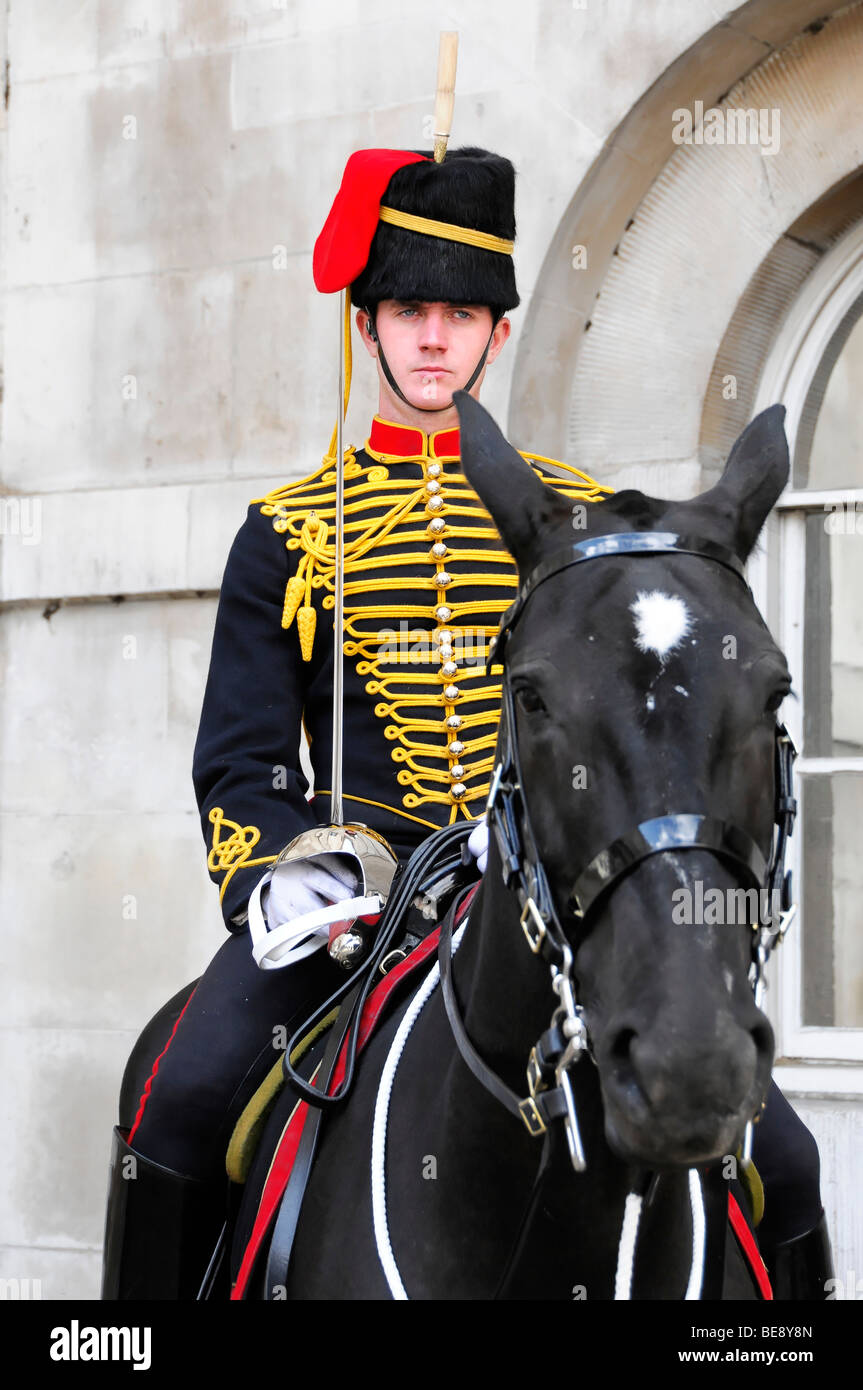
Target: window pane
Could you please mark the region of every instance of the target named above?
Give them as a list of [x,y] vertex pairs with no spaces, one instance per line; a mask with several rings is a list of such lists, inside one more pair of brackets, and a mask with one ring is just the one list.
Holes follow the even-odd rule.
[[802,415],[793,471],[793,487],[801,489],[835,489],[863,486],[863,414],[859,405],[863,389],[863,318],[859,317],[862,308],[858,301],[846,317],[829,346],[810,390]]
[[796,833],[801,834],[803,878],[801,897],[802,918],[793,923],[791,931],[803,931],[803,1022],[805,1026],[863,1027],[863,854],[861,850],[861,827],[863,823],[863,774],[849,772],[825,775],[803,774],[799,780],[802,817]]
[[857,534],[854,514],[816,511],[806,515],[806,527],[803,700],[804,704],[804,754],[809,757],[863,756],[863,552],[863,533]]

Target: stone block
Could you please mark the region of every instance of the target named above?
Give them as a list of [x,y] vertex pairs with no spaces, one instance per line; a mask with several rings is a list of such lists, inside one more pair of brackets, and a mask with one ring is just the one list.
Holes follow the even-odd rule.
[[12,1277],[27,1277],[35,1248],[71,1251],[90,1258],[102,1245],[111,1142],[121,1075],[135,1036],[128,1032],[107,1033],[89,1028],[66,1030],[45,1027],[0,1031],[0,1121],[4,1135],[4,1181],[0,1190],[0,1224],[6,1245],[19,1248]]
[[3,486],[8,491],[28,493],[84,488],[114,488],[206,480],[230,473],[232,401],[231,321],[234,310],[234,272],[218,269],[200,274],[175,274],[122,281],[107,279],[94,284],[24,289],[8,296],[5,330],[6,376]]
[[541,0],[537,8],[536,61],[545,91],[553,93],[558,108],[582,122],[603,139],[611,133],[634,104],[671,63],[717,22],[716,7],[707,0],[695,0],[683,7],[674,0],[661,0],[647,7],[636,0],[625,0],[612,6],[598,5],[595,0],[562,4],[554,0]]
[[28,0],[28,4],[10,7],[9,18],[10,46],[17,85],[136,62],[144,62],[162,57],[165,51],[165,38],[175,7],[171,0],[120,0],[106,8],[97,4],[82,4],[58,7],[50,0]]
[[0,943],[2,1013],[7,1029],[141,1029],[156,1010],[185,984],[198,977],[226,938],[216,891],[206,874],[206,849],[197,816],[110,815],[93,813],[75,816],[0,816],[0,840],[5,861],[18,869],[6,875],[0,896],[4,922]]
[[195,812],[191,765],[209,659],[216,605],[210,600],[164,600],[160,602],[64,606],[47,621],[33,607],[6,613],[2,629],[6,678],[2,735],[2,807],[10,815],[44,815],[47,808],[61,819],[90,813],[158,815]]
[[[0,1246],[0,1279],[6,1292],[6,1301],[92,1301],[100,1298],[102,1260],[100,1251],[46,1249],[33,1246],[22,1248]],[[14,1311],[7,1309],[7,1317],[14,1317]]]

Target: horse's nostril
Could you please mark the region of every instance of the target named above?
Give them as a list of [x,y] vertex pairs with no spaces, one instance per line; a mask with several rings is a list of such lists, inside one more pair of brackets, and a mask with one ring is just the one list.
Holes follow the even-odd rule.
[[637,1035],[635,1030],[631,1028],[621,1028],[615,1037],[610,1050],[610,1054],[613,1059],[619,1061],[630,1061],[631,1046]]

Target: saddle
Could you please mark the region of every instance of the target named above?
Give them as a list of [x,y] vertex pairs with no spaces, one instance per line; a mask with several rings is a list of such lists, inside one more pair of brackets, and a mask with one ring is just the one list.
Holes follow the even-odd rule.
[[[264,1240],[275,1221],[266,1274],[266,1288],[284,1287],[293,1239],[316,1148],[323,1108],[344,1102],[351,1088],[358,1057],[404,982],[433,957],[440,937],[442,913],[453,925],[463,917],[480,883],[479,872],[465,845],[473,824],[467,822],[448,827],[428,838],[411,859],[401,879],[395,879],[371,958],[299,1029],[243,1111],[233,1130],[226,1157],[227,1175],[233,1184],[245,1185],[269,1116],[287,1084],[297,1097],[271,1164],[254,1226],[231,1297],[243,1299]],[[213,1264],[212,1285],[225,1251]]]

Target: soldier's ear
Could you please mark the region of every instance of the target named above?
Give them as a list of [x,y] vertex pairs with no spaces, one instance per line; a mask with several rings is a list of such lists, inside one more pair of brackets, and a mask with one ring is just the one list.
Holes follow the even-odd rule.
[[492,344],[488,356],[488,362],[493,362],[502,350],[510,335],[511,331],[511,322],[504,314],[497,322],[494,326],[494,331]]
[[358,309],[355,318],[356,323],[363,345],[372,357],[378,357],[377,344],[378,340],[374,322],[371,315],[364,309]]
[[562,521],[571,524],[571,504],[554,489],[541,480],[507,440],[487,410],[467,392],[459,391],[452,396],[458,412],[461,437],[461,462],[466,478],[490,514],[506,548],[521,570],[527,565],[535,551],[538,533],[550,525]]

